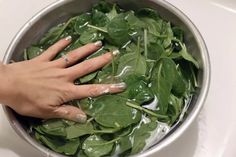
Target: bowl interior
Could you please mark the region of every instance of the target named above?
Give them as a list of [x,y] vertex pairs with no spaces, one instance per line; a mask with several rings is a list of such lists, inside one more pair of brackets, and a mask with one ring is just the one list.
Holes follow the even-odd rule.
[[[123,8],[129,10],[136,10],[139,8],[147,7],[151,8],[156,9],[163,18],[167,20],[172,22],[172,24],[179,26],[185,31],[185,42],[188,49],[191,54],[197,59],[200,64],[200,68],[198,76],[198,79],[200,87],[197,94],[194,96],[188,109],[188,114],[179,125],[174,128],[162,141],[154,145],[150,150],[154,149],[157,151],[166,145],[162,144],[166,139],[171,138],[181,127],[185,129],[194,118],[199,111],[201,107],[207,92],[208,86],[209,76],[209,70],[208,55],[203,41],[199,33],[195,27],[188,18],[184,15],[177,9],[166,2],[161,0],[120,0],[116,2]],[[96,0],[59,0],[43,10],[35,16],[29,21],[25,25],[14,39],[7,52],[4,59],[4,63],[9,63],[10,60],[19,61],[23,60],[22,55],[24,49],[33,44],[36,43],[49,28],[63,22],[69,18],[76,15],[89,10],[93,4],[97,2]],[[12,125],[18,134],[34,146],[41,150],[46,156],[49,152],[51,156],[55,155],[62,156],[53,152],[42,146],[35,141],[30,137],[26,131],[29,127],[24,122],[24,118],[20,117],[16,114],[9,108],[4,108]],[[168,141],[170,142],[174,140],[173,139]],[[183,132],[184,129],[178,133]],[[187,121],[189,121],[187,125]],[[149,150],[145,151],[148,152]]]

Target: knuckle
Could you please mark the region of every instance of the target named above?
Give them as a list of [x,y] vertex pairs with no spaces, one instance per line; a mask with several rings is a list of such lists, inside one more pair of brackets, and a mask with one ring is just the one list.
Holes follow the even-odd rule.
[[90,71],[89,72],[93,70],[94,66],[95,65],[91,64],[92,63],[88,61],[84,61],[82,69],[84,69],[85,73],[86,71]]
[[91,86],[90,88],[89,86],[88,93],[91,97],[95,97],[95,96],[99,95],[100,91],[98,87],[96,86]]

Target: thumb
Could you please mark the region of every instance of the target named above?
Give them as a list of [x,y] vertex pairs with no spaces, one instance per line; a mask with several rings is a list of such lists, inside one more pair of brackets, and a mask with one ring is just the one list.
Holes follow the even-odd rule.
[[63,105],[56,108],[55,113],[56,113],[53,118],[61,118],[70,120],[81,123],[85,123],[87,121],[87,117],[85,113],[82,110],[77,107],[69,105]]

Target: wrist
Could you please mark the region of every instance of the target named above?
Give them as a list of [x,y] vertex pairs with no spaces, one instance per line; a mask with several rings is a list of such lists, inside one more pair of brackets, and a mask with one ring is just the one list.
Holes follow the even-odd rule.
[[10,87],[10,83],[9,83],[10,81],[7,70],[7,65],[2,64],[2,62],[0,62],[0,103],[4,103],[2,104],[7,105],[7,98],[8,98],[10,93],[8,91],[10,90],[8,90]]

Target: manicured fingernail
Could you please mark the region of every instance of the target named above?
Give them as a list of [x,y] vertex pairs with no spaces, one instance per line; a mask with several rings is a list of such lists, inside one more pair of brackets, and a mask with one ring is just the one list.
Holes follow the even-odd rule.
[[99,47],[102,46],[102,41],[98,41],[94,43],[94,45]]
[[65,40],[69,41],[73,38],[71,36],[67,36],[65,39]]
[[80,123],[85,123],[87,120],[87,116],[84,114],[77,114],[76,117],[76,121]]
[[120,52],[119,50],[115,50],[111,53],[115,56],[117,55],[121,53]]
[[123,82],[121,83],[111,85],[111,88],[118,88],[122,90],[126,89],[127,86],[126,83]]

